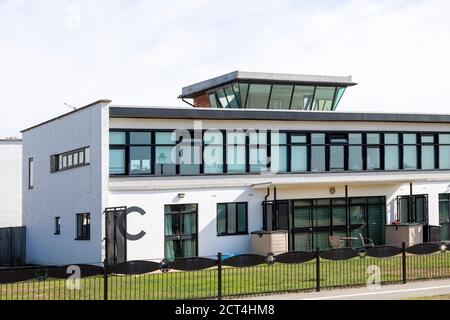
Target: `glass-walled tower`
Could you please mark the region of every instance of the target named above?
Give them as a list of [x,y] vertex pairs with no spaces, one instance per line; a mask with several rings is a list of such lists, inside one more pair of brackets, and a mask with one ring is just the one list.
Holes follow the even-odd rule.
[[196,107],[215,108],[262,109],[301,110],[328,111],[335,111],[347,87],[356,85],[350,77],[320,76],[264,73],[246,72],[236,71],[231,73],[182,88],[182,94],[178,97],[184,99],[193,99],[189,103]]

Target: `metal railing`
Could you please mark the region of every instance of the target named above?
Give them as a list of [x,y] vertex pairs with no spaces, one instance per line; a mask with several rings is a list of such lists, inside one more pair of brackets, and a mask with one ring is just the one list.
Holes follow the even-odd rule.
[[115,265],[100,264],[19,268],[0,269],[0,300],[162,300],[195,299],[220,299],[228,297],[306,291],[317,291],[339,287],[362,286],[370,282],[382,284],[407,282],[427,279],[450,278],[450,254],[445,243],[426,243],[409,247],[403,246],[378,246],[365,250],[357,250],[346,248],[328,251],[302,252],[292,252],[276,255],[270,253],[266,255],[244,254],[223,259],[221,253],[214,257],[201,257],[177,259],[173,261],[164,260],[131,261]]

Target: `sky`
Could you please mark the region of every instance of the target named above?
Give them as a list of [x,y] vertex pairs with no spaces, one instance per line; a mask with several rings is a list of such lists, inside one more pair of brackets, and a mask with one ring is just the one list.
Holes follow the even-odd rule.
[[110,99],[115,104],[161,106],[180,106],[185,104],[177,98],[184,86],[236,70],[346,76],[351,74],[358,85],[347,90],[338,110],[347,111],[450,113],[450,80],[450,0],[331,0],[325,1],[281,0],[274,1],[258,0],[235,1],[175,0],[148,1],[140,0],[71,0],[0,0],[0,137],[19,136],[21,130],[71,110],[65,103],[79,108],[99,99]]

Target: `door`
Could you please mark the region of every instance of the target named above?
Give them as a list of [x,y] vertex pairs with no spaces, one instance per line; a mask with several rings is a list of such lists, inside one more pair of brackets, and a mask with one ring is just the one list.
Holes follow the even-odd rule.
[[197,234],[198,226],[198,208],[197,204],[181,204],[179,205],[165,205],[165,258],[172,260],[176,258],[181,258],[194,257],[198,255],[198,244],[197,242],[198,238]]
[[127,257],[126,236],[127,232],[126,221],[127,207],[115,207],[113,208],[106,208],[104,214],[105,212],[105,245],[106,259],[108,264],[115,264],[125,262],[127,261]]

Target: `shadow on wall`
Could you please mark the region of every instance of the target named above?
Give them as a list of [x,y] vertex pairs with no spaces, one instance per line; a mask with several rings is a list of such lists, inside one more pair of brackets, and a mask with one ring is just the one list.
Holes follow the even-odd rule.
[[[214,205],[214,212],[213,219],[210,220],[206,226],[199,230],[198,237],[198,252],[200,256],[215,256],[219,251],[224,255],[242,254],[250,252],[251,242],[250,232],[262,229],[262,204],[260,200],[260,195],[253,191],[250,192],[251,196],[249,196],[249,192],[247,189],[238,197],[227,202],[248,202],[248,235],[218,236],[217,233],[217,205]],[[198,215],[201,220],[202,210],[201,205],[199,205]]]

